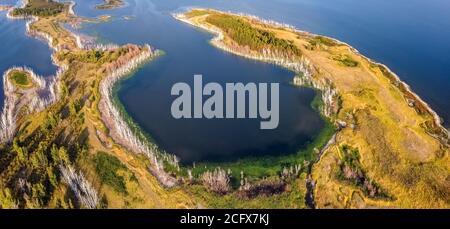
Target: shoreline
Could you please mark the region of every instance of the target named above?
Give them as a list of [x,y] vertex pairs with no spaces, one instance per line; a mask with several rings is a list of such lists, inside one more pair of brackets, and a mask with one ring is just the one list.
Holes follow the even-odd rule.
[[[393,76],[396,81],[390,83],[395,85],[395,83],[400,84],[405,87],[406,92],[410,93],[419,104],[426,108],[426,110],[433,118],[435,124],[445,136],[442,137],[428,131],[430,135],[442,142],[449,141],[450,139],[450,132],[443,125],[442,118],[423,100],[413,91],[409,85],[401,80],[400,77],[387,66],[361,54],[358,50],[347,43],[334,38],[318,34],[311,33],[307,31],[301,30],[291,25],[277,22],[272,20],[266,20],[254,15],[244,14],[245,13],[222,12],[214,9],[198,8],[189,8],[180,13],[173,13],[172,16],[176,19],[192,26],[206,30],[206,31],[215,35],[211,41],[212,44],[218,48],[233,54],[243,57],[275,64],[279,65],[295,72],[299,69],[304,75],[298,79],[294,78],[293,83],[296,84],[299,79],[298,85],[301,85],[313,83],[313,87],[320,90],[326,89],[326,86],[322,86],[323,82],[311,82],[311,72],[307,70],[309,69],[309,60],[301,60],[302,66],[292,69],[295,63],[289,63],[291,60],[263,58],[255,55],[251,55],[234,51],[224,43],[218,43],[224,40],[224,34],[219,30],[205,26],[201,24],[193,22],[187,18],[185,14],[193,10],[204,10],[219,13],[223,13],[235,16],[247,18],[254,20],[264,25],[272,26],[276,28],[290,31],[295,33],[304,34],[310,36],[319,36],[324,37],[349,48],[353,52],[370,63],[384,68],[387,72]],[[330,98],[335,95],[335,92],[328,92],[332,95],[327,97]],[[325,105],[330,105],[329,100]],[[405,93],[402,92],[403,96],[406,97]],[[323,114],[328,117],[330,115],[325,114]],[[288,65],[284,65],[287,61]],[[450,143],[448,142],[445,144],[449,145]],[[408,102],[405,97],[405,102]]]
[[[288,30],[299,33],[307,34],[311,36],[319,36],[324,37],[344,46],[348,47],[353,52],[357,54],[361,57],[366,60],[370,63],[376,65],[381,66],[388,71],[388,73],[395,77],[396,83],[402,84],[406,89],[407,92],[413,95],[414,99],[424,106],[434,119],[435,124],[441,128],[446,134],[449,141],[450,133],[443,125],[443,120],[431,107],[428,103],[423,100],[420,96],[416,94],[406,82],[402,81],[400,77],[386,65],[380,62],[378,62],[364,55],[351,45],[346,42],[341,41],[335,38],[324,35],[312,33],[307,31],[301,30],[291,25],[278,23],[279,22],[272,22],[269,20],[265,20],[253,15],[249,15],[249,16],[266,24],[272,25],[276,25],[277,27],[281,27]],[[244,13],[240,16],[246,16]],[[403,93],[404,97],[406,95]],[[405,98],[406,103],[407,102]]]
[[[293,79],[295,85],[309,85],[322,91],[322,99],[326,108],[322,111],[324,116],[330,118],[338,128],[331,138],[321,149],[308,168],[306,183],[306,194],[304,198],[306,206],[313,208],[321,206],[322,195],[316,201],[317,190],[323,188],[323,181],[317,177],[317,171],[321,171],[321,167],[325,163],[320,163],[323,157],[329,158],[330,156],[339,158],[332,146],[337,144],[350,142],[354,144],[355,138],[362,137],[363,143],[359,147],[372,147],[370,134],[358,131],[355,135],[355,124],[360,125],[354,118],[353,113],[347,114],[338,111],[342,108],[349,112],[355,112],[355,108],[363,107],[368,102],[376,101],[381,97],[376,97],[372,100],[362,98],[355,100],[350,96],[358,96],[351,93],[356,89],[349,89],[346,85],[347,81],[339,81],[338,76],[345,77],[342,73],[354,74],[350,80],[358,79],[356,74],[349,68],[339,69],[338,63],[328,62],[321,59],[331,55],[327,48],[323,53],[308,50],[304,45],[319,35],[299,30],[292,26],[264,19],[251,15],[224,12],[212,9],[192,8],[180,13],[173,13],[172,16],[176,19],[187,24],[213,34],[213,38],[209,41],[212,45],[227,52],[243,57],[276,64],[303,75]],[[413,137],[421,137],[418,142],[423,142],[422,147],[430,147],[437,146],[444,150],[444,156],[446,147],[450,144],[448,130],[442,125],[442,121],[438,114],[424,101],[404,82],[391,70],[385,65],[377,62],[363,55],[350,45],[333,38],[321,36],[335,42],[334,54],[342,53],[351,55],[361,62],[363,72],[359,72],[366,82],[373,82],[372,79],[383,78],[383,82],[367,89],[368,90],[382,88],[389,90],[394,87],[393,92],[385,95],[387,99],[399,98],[390,102],[396,104],[398,102],[400,109],[408,109],[409,116],[403,119],[403,123],[410,117],[411,127],[402,128],[398,134],[408,141],[415,139],[407,135],[412,133],[409,128],[419,127],[421,134]],[[264,28],[277,34],[281,37],[286,37],[296,43],[297,47],[302,47],[305,52],[300,58],[294,59],[289,56],[285,58],[276,56],[262,48],[262,50],[250,50],[244,47],[231,38],[220,28],[206,20],[207,16],[224,14],[245,20],[255,28]],[[378,121],[380,119],[391,121],[390,115],[402,115],[399,110],[388,110],[368,116]],[[323,71],[332,71],[335,67],[338,75],[328,74],[321,75]],[[361,124],[365,129],[374,122],[369,119]],[[357,88],[359,81],[350,81],[351,85]],[[382,103],[372,109],[382,108],[387,104]],[[371,73],[367,67],[376,69],[377,73]],[[327,111],[334,111],[335,102],[338,106],[336,112],[327,113]],[[355,101],[356,107],[345,103]],[[372,179],[388,179],[378,174],[378,178]],[[388,130],[382,134],[391,134],[395,133]],[[201,12],[188,15],[198,9]],[[345,95],[347,100],[342,100],[341,95]],[[407,148],[400,148],[409,153]],[[295,64],[300,67],[292,69]],[[392,136],[390,140],[398,140]],[[351,121],[349,125],[344,121]],[[325,153],[331,150],[331,154]],[[398,95],[402,97],[394,97]]]
[[[303,157],[297,154],[284,158],[277,155],[267,163],[258,157],[233,164],[215,164],[201,163],[198,168],[185,166],[180,169],[176,155],[165,151],[149,138],[144,138],[145,131],[141,130],[127,113],[116,94],[122,80],[133,76],[134,71],[163,52],[146,45],[108,45],[97,44],[66,26],[73,22],[86,22],[77,18],[73,10],[74,2],[64,4],[64,12],[48,17],[26,17],[26,34],[47,43],[51,50],[51,60],[59,67],[53,78],[38,76],[28,67],[12,67],[5,72],[4,79],[6,112],[0,113],[0,150],[13,160],[1,177],[6,183],[4,190],[14,190],[16,183],[45,186],[51,182],[55,189],[47,189],[44,197],[30,196],[36,200],[34,207],[51,208],[59,205],[52,200],[67,200],[82,208],[172,206],[176,207],[215,206],[298,206],[307,208],[338,207],[447,207],[446,184],[441,180],[449,175],[448,147],[438,139],[445,135],[431,135],[443,131],[439,116],[394,73],[389,68],[366,57],[349,45],[332,38],[324,37],[333,41],[331,45],[322,43],[312,34],[298,30],[291,26],[242,14],[238,15],[252,26],[249,32],[259,29],[273,34],[275,38],[290,42],[300,50],[293,54],[287,49],[268,42],[254,49],[238,48],[244,44],[230,35],[229,31],[201,13],[196,16],[176,19],[212,33],[211,45],[228,53],[280,66],[295,72],[293,84],[315,88],[318,93],[311,104],[327,122],[327,127],[313,141]],[[341,146],[346,145],[355,149],[364,178],[396,199],[380,201],[365,193],[362,186],[351,186],[336,177],[346,159]],[[104,152],[124,164],[123,179],[125,192],[114,191],[114,187],[106,182],[97,168],[96,157]],[[204,177],[216,173],[210,180],[215,181],[225,178],[226,196],[216,195]],[[17,207],[29,207],[27,200],[12,192]],[[345,54],[356,66],[345,65],[333,57]],[[283,191],[270,192],[270,185],[283,185]],[[14,138],[14,143],[1,144],[2,137]],[[48,159],[50,163],[39,163],[37,156]],[[263,185],[269,185],[267,197]],[[26,176],[33,171],[36,179]],[[46,92],[36,96],[38,89]],[[26,152],[21,156],[17,147]],[[32,190],[25,190],[28,197]],[[232,33],[238,27],[230,27]],[[52,178],[48,171],[55,172]],[[209,11],[206,15],[217,15]],[[358,199],[353,199],[355,191]],[[69,198],[67,192],[73,193]]]
[[[57,101],[58,97],[56,79],[47,82],[44,77],[35,74],[33,70],[27,67],[21,67],[13,66],[3,73],[3,82],[5,98],[4,99],[4,106],[0,114],[0,125],[2,128],[0,131],[0,143],[9,143],[15,135],[17,131],[18,123],[22,117],[20,116],[22,107],[27,107],[27,113],[22,116],[42,111],[47,107]],[[19,88],[10,82],[9,75],[13,71],[18,71],[26,73],[28,75],[35,85],[30,88]],[[39,93],[44,93],[48,96],[40,96]],[[57,75],[55,78],[59,78]]]
[[[106,96],[109,90],[123,77],[127,75],[138,67],[142,63],[160,54],[160,50],[155,50],[148,45],[144,45],[147,51],[136,57],[129,60],[117,69],[115,69],[101,80],[103,85],[112,79],[114,82],[105,87],[102,93],[105,97],[101,97],[102,104],[110,104],[105,106],[110,114],[116,114],[109,116],[109,119],[101,118],[105,125],[109,124],[112,128],[116,127],[116,131],[120,129],[119,127],[123,128],[122,133],[118,135],[121,138],[113,137],[115,143],[118,143],[128,149],[133,153],[144,153],[153,165],[149,167],[150,172],[156,176],[161,184],[167,187],[172,187],[179,183],[177,180],[166,172],[163,165],[165,161],[178,168],[178,162],[177,158],[171,155],[167,155],[160,153],[151,153],[148,142],[142,142],[135,134],[121,116],[114,104],[112,96]],[[36,16],[14,16],[9,13],[15,8],[11,8],[7,16],[11,20],[27,20],[26,25],[26,32],[28,36],[45,41],[53,51],[51,57],[54,64],[59,67],[57,71],[56,76],[63,74],[67,70],[68,66],[63,63],[59,63],[54,56],[57,52],[62,50],[59,46],[64,44],[54,44],[54,38],[45,32],[37,31],[31,28],[31,25],[40,19]],[[96,50],[105,51],[120,48],[117,44],[98,44],[89,41],[85,41],[82,36],[62,27],[70,36],[74,38],[76,49],[85,50]],[[76,16],[73,9],[75,2],[68,2],[66,12],[71,16]],[[26,0],[20,5],[25,6],[27,1]],[[55,81],[54,85],[59,85]],[[55,77],[56,80],[61,77]]]
[[[277,65],[286,69],[292,71],[296,74],[292,80],[293,84],[299,86],[307,86],[309,85],[321,92],[321,98],[324,104],[321,111],[320,111],[325,117],[330,118],[333,113],[333,104],[334,102],[333,97],[337,95],[337,93],[328,82],[323,81],[319,82],[312,80],[312,76],[313,70],[308,59],[304,58],[288,59],[278,56],[278,54],[261,55],[254,51],[248,53],[244,53],[233,49],[223,42],[224,38],[223,32],[214,28],[208,27],[191,21],[185,17],[184,13],[177,14],[171,14],[175,19],[206,31],[215,35],[210,41],[212,45],[226,52],[242,57],[254,60]],[[302,74],[301,81],[296,77],[298,74]],[[216,12],[220,11],[210,10]]]

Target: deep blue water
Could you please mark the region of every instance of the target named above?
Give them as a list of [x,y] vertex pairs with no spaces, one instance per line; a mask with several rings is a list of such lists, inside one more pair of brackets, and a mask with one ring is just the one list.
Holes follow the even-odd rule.
[[[1,11],[0,16],[0,77],[2,77],[5,71],[12,66],[27,66],[33,69],[38,75],[48,76],[54,74],[56,71],[56,66],[52,63],[50,54],[53,53],[45,42],[32,38],[26,35],[25,26],[26,20],[11,20],[6,18],[6,11]],[[4,101],[3,82],[1,82],[0,91],[0,107],[2,109]],[[1,0],[0,4],[8,4],[13,5],[15,1],[9,0]]]
[[[76,13],[90,17],[106,14],[115,16],[111,22],[99,24],[86,24],[80,31],[98,37],[99,42],[150,44],[165,51],[166,55],[142,68],[134,76],[123,83],[118,95],[131,117],[165,149],[178,155],[185,161],[226,158],[230,159],[247,154],[266,153],[274,154],[294,151],[317,134],[323,124],[317,113],[310,108],[309,104],[314,95],[313,90],[289,86],[292,73],[270,65],[247,60],[225,53],[210,46],[207,42],[211,35],[172,19],[169,13],[186,7],[197,6],[248,13],[290,24],[304,30],[337,38],[352,45],[365,55],[388,66],[406,82],[446,120],[450,119],[450,41],[450,2],[445,0],[367,0],[363,1],[349,0],[237,0],[128,0],[128,6],[120,9],[100,11],[94,9],[94,5],[102,0],[77,0]],[[280,82],[280,127],[271,131],[259,131],[259,120],[173,120],[170,115],[170,104],[173,99],[170,95],[170,88],[175,82],[192,80],[192,74],[203,74],[204,81],[233,82]],[[45,61],[46,52],[33,48],[42,58],[23,59],[15,53],[4,55],[5,46],[1,42],[0,58],[11,58],[26,62],[29,66],[38,61]],[[13,46],[32,44],[30,40],[23,36],[26,41],[15,42]],[[45,72],[46,67],[36,66],[38,70]],[[122,19],[123,15],[132,16],[131,20]],[[1,34],[5,23],[1,21]],[[20,24],[13,22],[14,26],[21,28]],[[16,32],[11,39],[15,41],[14,36],[21,36]],[[36,41],[36,47],[44,45]],[[2,71],[4,64],[3,60],[0,65]],[[6,38],[2,34],[0,41]]]
[[[162,10],[148,1],[132,1],[128,7],[110,12],[97,12],[90,7],[84,8],[91,17],[100,14],[118,12],[112,22],[101,24],[86,24],[81,31],[98,37],[101,42],[149,44],[165,51],[165,55],[142,68],[132,77],[123,82],[118,93],[119,98],[132,118],[166,151],[177,154],[184,163],[205,160],[231,160],[247,155],[278,154],[295,152],[316,136],[324,124],[319,115],[310,105],[315,93],[312,89],[300,88],[291,85],[293,73],[273,65],[241,58],[219,50],[208,43],[211,35],[173,19],[170,15],[174,8]],[[260,130],[260,119],[223,119],[219,120],[197,119],[186,119],[176,120],[171,115],[171,104],[175,97],[170,95],[172,85],[180,81],[192,84],[194,74],[202,74],[204,83],[217,82],[223,85],[228,82],[268,82],[280,82],[280,122],[278,128],[273,130]],[[134,15],[131,20],[122,20],[121,15]]]

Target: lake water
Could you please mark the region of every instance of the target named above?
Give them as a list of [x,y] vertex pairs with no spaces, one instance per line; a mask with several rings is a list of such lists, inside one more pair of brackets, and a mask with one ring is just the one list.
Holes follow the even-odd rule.
[[[450,41],[450,2],[445,0],[399,0],[395,1],[379,0],[356,1],[350,0],[235,0],[127,0],[129,4],[125,7],[113,10],[101,11],[93,9],[101,0],[77,0],[76,13],[83,16],[92,17],[104,14],[113,15],[112,22],[97,24],[86,24],[79,31],[97,37],[99,42],[150,44],[165,51],[165,55],[140,69],[134,76],[123,82],[118,93],[119,98],[132,118],[164,149],[177,155],[186,163],[204,160],[230,160],[247,155],[276,154],[294,152],[316,135],[324,124],[317,113],[309,107],[315,92],[309,89],[293,87],[289,83],[294,75],[290,72],[274,66],[237,57],[217,49],[208,44],[211,35],[175,20],[170,16],[171,12],[197,6],[248,13],[290,24],[304,30],[337,38],[350,44],[367,56],[388,66],[406,82],[446,120],[450,120]],[[170,105],[174,97],[170,96],[170,87],[177,82],[192,82],[193,74],[202,74],[205,82],[280,82],[280,125],[276,130],[259,131],[259,120],[174,120],[170,114]],[[33,43],[23,35],[25,41],[2,47],[0,56],[20,60],[39,71],[45,72],[51,69],[34,63],[45,60],[48,50],[37,50],[43,43],[32,45],[33,51],[44,57],[31,60],[17,52],[6,55],[4,50]],[[1,16],[2,35],[4,25],[21,27],[19,23],[4,22]],[[18,32],[7,36],[21,36]],[[122,16],[131,16],[129,21]],[[3,60],[0,65],[3,70]]]
[[[52,64],[51,55],[52,51],[47,44],[42,41],[32,38],[26,35],[25,20],[11,20],[6,18],[6,11],[0,11],[0,72],[1,78],[6,70],[13,66],[27,66],[33,69],[38,75],[47,76],[54,74],[56,71],[56,66]],[[0,92],[0,108],[3,108],[4,99],[3,84],[1,81]],[[9,0],[1,0],[0,4],[15,4],[15,1]]]

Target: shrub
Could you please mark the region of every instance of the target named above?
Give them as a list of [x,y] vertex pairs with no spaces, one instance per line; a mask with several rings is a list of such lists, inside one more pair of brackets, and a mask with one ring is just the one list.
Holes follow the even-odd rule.
[[321,44],[327,46],[336,46],[337,44],[337,42],[329,38],[321,36],[316,36],[310,40],[309,41],[310,44],[314,46],[317,45]]
[[359,187],[363,192],[367,196],[371,198],[379,198],[383,199],[392,200],[393,198],[378,185],[374,180],[369,178],[364,171],[360,162],[360,158],[358,149],[346,145],[341,146],[341,152],[344,154],[339,165],[339,170],[337,175],[338,179]]
[[31,83],[26,73],[19,71],[12,71],[10,77],[10,78],[16,85],[23,86],[27,86]]

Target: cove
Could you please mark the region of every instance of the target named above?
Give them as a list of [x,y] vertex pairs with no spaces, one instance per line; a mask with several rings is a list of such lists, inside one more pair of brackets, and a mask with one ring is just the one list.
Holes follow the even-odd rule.
[[[131,1],[127,7],[107,12],[115,17],[111,22],[95,24],[85,24],[79,32],[98,37],[99,42],[111,42],[119,44],[131,43],[140,44],[147,43],[159,49],[163,50],[165,54],[141,68],[130,77],[122,81],[117,87],[117,98],[130,118],[162,149],[178,156],[182,164],[189,165],[195,162],[231,162],[247,157],[276,156],[294,153],[307,146],[318,135],[325,124],[318,112],[310,106],[317,93],[313,89],[297,87],[291,84],[294,73],[280,67],[239,57],[220,50],[210,45],[211,34],[186,25],[174,19],[170,14],[174,9],[167,11],[155,8],[151,1]],[[171,114],[171,105],[174,98],[171,94],[171,87],[178,82],[186,82],[193,89],[192,75],[203,74],[203,84],[214,82],[224,87],[226,83],[279,83],[279,126],[275,129],[261,130],[259,119],[174,119]],[[122,19],[123,15],[132,15],[134,19],[128,20]],[[95,16],[95,11],[87,10],[86,15]],[[77,14],[84,15],[76,9]]]

